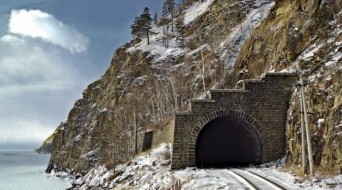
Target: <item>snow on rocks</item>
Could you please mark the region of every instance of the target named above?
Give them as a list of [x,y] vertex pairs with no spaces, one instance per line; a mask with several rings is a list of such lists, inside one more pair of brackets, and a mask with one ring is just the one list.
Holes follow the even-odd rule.
[[74,139],[75,142],[79,142],[81,139],[81,134],[78,134]]
[[75,189],[84,190],[88,189],[90,187],[101,187],[105,186],[105,183],[112,174],[111,171],[108,171],[105,166],[97,166],[92,169],[84,176],[79,178],[73,182],[73,187],[74,185]]
[[[336,35],[332,35],[330,38],[325,41],[317,41],[306,48],[297,58],[291,65],[291,66],[281,71],[282,72],[295,72],[301,70],[302,70],[300,65],[306,62],[308,62],[321,61],[324,65],[326,68],[335,69],[341,69],[342,67],[341,61],[342,59],[342,54],[340,51],[342,45],[335,36]],[[321,77],[321,71],[313,73],[309,77],[309,81],[313,83],[317,80],[317,78]],[[331,79],[329,75],[327,75],[325,80],[332,80]],[[319,56],[320,52],[325,52],[323,57]],[[304,68],[304,73],[307,69]],[[337,30],[339,29],[334,29]]]
[[203,2],[197,2],[190,6],[185,12],[184,20],[184,24],[187,25],[194,21],[195,20],[206,12],[207,12],[209,7],[214,1],[215,0],[207,0]]
[[[149,153],[137,157],[127,164],[116,167],[123,173],[111,181],[110,187],[114,189],[122,189],[126,188],[133,189],[148,189],[153,186],[162,186],[167,187],[171,185],[172,181],[167,179],[169,175],[164,175],[164,171],[165,172],[170,169],[171,157],[171,149],[170,144],[161,144],[160,146],[153,150]],[[150,181],[154,181],[157,183],[150,183]]]
[[333,52],[331,60],[325,63],[325,66],[329,67],[339,64],[337,63],[342,63],[338,61],[342,60],[342,52],[336,51],[337,50],[340,48],[336,48],[334,54]]
[[323,45],[322,44],[318,45],[315,43],[313,44],[304,51],[299,57],[299,59],[305,60],[307,60],[305,61],[310,60],[310,58],[314,56],[317,52]]
[[[331,36],[327,40],[323,41],[319,41],[315,43],[312,44],[308,47],[299,55],[297,59],[294,63],[292,67],[298,67],[299,62],[302,61],[307,62],[311,61],[311,62],[316,58],[320,59],[321,60],[322,58],[317,57],[317,53],[318,54],[320,50],[325,54],[322,61],[324,63],[325,67],[333,67],[342,68],[341,59],[342,61],[342,54],[340,50],[342,46],[340,38],[336,37],[337,36],[339,31],[340,31],[340,26],[337,26]],[[331,48],[333,49],[328,49]]]
[[[246,184],[230,172],[229,169],[208,169],[188,168],[180,170],[171,170],[171,144],[162,144],[148,153],[143,153],[132,160],[131,162],[119,165],[115,169],[109,170],[104,166],[97,166],[88,172],[85,176],[79,177],[73,181],[73,189],[79,190],[94,189],[106,189],[117,190],[121,189],[142,190],[148,190],[167,189],[171,187],[179,180],[183,190],[202,190],[231,189],[241,190],[246,189]],[[289,189],[307,189],[311,190],[320,189],[342,189],[342,175],[336,176],[329,178],[320,178],[316,176],[310,180],[305,180],[302,176],[301,178],[282,168],[285,164],[285,157],[276,161],[258,166],[246,168],[249,170],[269,178],[282,184]]]
[[342,189],[342,175],[338,175],[330,178],[322,178],[324,179],[317,178],[315,177],[309,180],[306,180],[302,182],[300,181],[298,182],[298,186],[302,189],[314,190],[329,189],[338,190]]
[[147,81],[149,77],[147,75],[143,75],[145,76],[138,77],[133,80],[132,85],[135,86],[141,86],[145,83],[146,79]]
[[[151,30],[152,35],[150,37],[150,44],[147,45],[147,39],[142,37],[142,41],[132,47],[127,49],[127,51],[132,53],[137,51],[148,52],[154,57],[157,58],[152,61],[155,63],[165,60],[168,58],[172,58],[181,56],[184,52],[184,49],[178,47],[176,40],[176,37],[172,38],[169,39],[168,45],[166,48],[163,42],[163,36],[164,36],[162,27],[158,27],[154,26]],[[176,32],[169,34],[171,36],[177,36]]]
[[321,118],[317,120],[318,128],[322,128],[321,127],[323,123],[324,125],[325,119]]
[[287,157],[284,157],[275,161],[259,165],[259,166],[256,167],[260,168],[279,168],[285,166],[286,158]]
[[271,9],[275,3],[273,2],[263,0],[255,1],[257,8],[251,11],[246,17],[245,21],[241,24],[234,28],[226,40],[221,43],[220,52],[220,60],[224,62],[226,68],[232,67],[235,63],[238,54],[241,48],[245,41],[250,35],[253,30],[260,25],[261,21],[267,17]]
[[192,52],[187,53],[187,56],[190,56],[195,57],[201,54],[201,52],[203,52],[210,51],[211,49],[211,47],[207,44],[203,44],[203,45],[194,50],[190,51]]

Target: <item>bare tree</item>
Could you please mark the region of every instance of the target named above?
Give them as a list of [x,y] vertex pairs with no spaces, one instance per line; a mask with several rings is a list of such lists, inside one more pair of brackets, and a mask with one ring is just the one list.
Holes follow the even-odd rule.
[[200,69],[202,73],[201,72],[203,89],[205,94],[205,97],[207,100],[208,96],[206,89],[205,74],[205,60],[203,55],[203,51],[201,50],[200,50],[202,65]]

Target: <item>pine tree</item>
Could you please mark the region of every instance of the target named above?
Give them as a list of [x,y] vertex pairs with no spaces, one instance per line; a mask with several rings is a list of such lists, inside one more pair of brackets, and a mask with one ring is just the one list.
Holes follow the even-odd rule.
[[141,37],[144,35],[146,35],[147,39],[147,44],[149,44],[149,34],[150,32],[152,19],[150,14],[149,12],[149,8],[147,7],[145,7],[143,12],[140,16],[135,18],[133,25],[131,27],[131,34],[136,37]]
[[162,10],[162,17],[165,18],[168,16],[168,7],[166,1],[163,3]]
[[131,27],[131,33],[134,37],[138,37],[138,38],[142,37],[141,26],[141,24],[140,17],[136,17],[134,21],[132,26]]
[[147,44],[149,44],[149,34],[150,32],[152,19],[150,14],[149,12],[149,8],[147,7],[145,7],[143,13],[140,17],[142,24],[141,22],[142,27],[141,28],[143,33],[145,33],[147,38]]
[[168,47],[170,35],[169,32],[170,25],[169,25],[171,22],[171,32],[175,31],[174,30],[174,16],[175,12],[176,2],[175,0],[165,0],[163,4],[162,11],[162,16],[160,20],[160,25],[163,26],[163,45],[166,47]]
[[163,14],[164,12],[167,14],[165,14],[167,18],[170,14],[171,18],[171,30],[173,33],[174,25],[174,19],[175,7],[176,5],[175,0],[167,0],[164,2],[163,9]]
[[154,18],[153,20],[155,25],[159,24],[158,23],[158,17],[157,13],[155,13]]
[[160,23],[160,25],[165,26],[166,24],[166,28],[168,32],[169,26],[170,19],[168,17],[168,7],[165,1],[162,8],[162,17]]
[[185,31],[184,30],[184,26],[183,17],[178,17],[180,18],[176,19],[175,23],[175,27],[179,35],[177,36],[176,41],[177,39],[177,44],[182,48],[186,47],[185,46],[184,39],[184,35]]

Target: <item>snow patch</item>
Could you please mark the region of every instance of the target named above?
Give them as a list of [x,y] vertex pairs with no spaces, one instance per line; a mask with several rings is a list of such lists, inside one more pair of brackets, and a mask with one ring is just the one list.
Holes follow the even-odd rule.
[[261,21],[267,17],[271,9],[274,5],[276,3],[267,1],[266,2],[262,1],[257,1],[256,3],[261,6],[251,11],[246,17],[245,21],[241,24],[233,29],[232,31],[226,40],[222,42],[220,46],[221,46],[219,51],[221,52],[220,60],[224,62],[226,68],[230,68],[234,66],[238,54],[242,46],[245,41],[250,35],[253,30],[260,25]]
[[323,46],[321,45],[314,44],[312,45],[299,56],[299,59],[306,60],[308,60],[315,55],[318,50]]
[[324,125],[325,119],[321,118],[319,120],[318,118],[317,125],[318,123],[318,128],[322,128],[321,127],[323,123]]
[[326,63],[325,62],[325,66],[330,67],[339,63],[337,62],[342,59],[342,52],[335,52],[332,57],[331,60]]
[[187,25],[194,21],[195,20],[206,12],[207,12],[209,7],[214,1],[215,0],[207,0],[203,2],[197,2],[195,3],[191,6],[185,11],[184,22],[185,25]]
[[75,142],[79,142],[81,138],[81,135],[79,133],[74,139]]
[[[161,62],[166,60],[169,58],[175,58],[180,56],[184,54],[184,49],[178,47],[175,37],[169,39],[167,48],[163,43],[163,36],[164,36],[162,27],[158,27],[154,26],[151,30],[153,35],[150,36],[150,44],[147,44],[146,38],[142,38],[142,41],[132,47],[127,49],[126,51],[131,53],[139,51],[144,52],[149,52],[151,56],[152,56],[156,59],[153,59],[153,63],[156,63]],[[177,36],[176,32],[168,34],[171,36]]]
[[78,185],[79,186],[79,190],[85,190],[90,188],[88,187],[98,187],[103,186],[105,185],[105,181],[112,175],[111,171],[108,171],[105,166],[97,166],[93,168],[84,176],[79,178],[73,182],[74,185]]

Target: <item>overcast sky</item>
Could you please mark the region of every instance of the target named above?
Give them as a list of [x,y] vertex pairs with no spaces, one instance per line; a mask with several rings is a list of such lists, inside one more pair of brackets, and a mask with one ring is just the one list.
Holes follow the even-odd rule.
[[114,50],[130,40],[130,26],[135,16],[140,14],[145,6],[149,6],[152,16],[156,12],[160,12],[163,0],[35,0],[0,0],[0,149],[27,148],[36,148],[48,135],[52,133],[59,123],[66,120],[67,116],[75,101],[81,97],[82,92],[88,84],[100,77],[108,67]]

